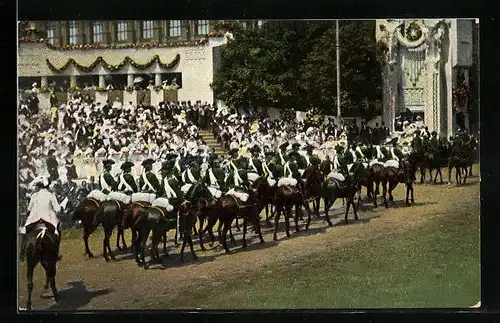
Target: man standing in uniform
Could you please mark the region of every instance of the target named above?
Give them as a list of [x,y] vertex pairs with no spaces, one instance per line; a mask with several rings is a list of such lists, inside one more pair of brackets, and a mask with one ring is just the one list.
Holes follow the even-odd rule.
[[108,194],[113,191],[116,191],[118,188],[118,184],[110,173],[112,168],[112,166],[115,162],[112,160],[104,160],[103,163],[104,172],[103,173],[99,178],[99,182],[101,190],[104,194]]

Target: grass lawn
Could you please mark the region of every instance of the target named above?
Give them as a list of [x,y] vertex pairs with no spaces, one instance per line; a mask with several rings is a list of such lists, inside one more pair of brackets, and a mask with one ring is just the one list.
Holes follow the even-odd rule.
[[333,249],[326,253],[306,256],[287,263],[271,264],[258,273],[232,278],[219,284],[201,285],[194,289],[186,290],[176,297],[175,304],[166,302],[161,306],[165,308],[193,308],[207,309],[212,308],[226,308],[348,308],[352,307],[371,308],[400,307],[468,307],[476,303],[480,298],[480,257],[479,234],[479,211],[477,205],[462,205],[454,210],[445,210],[421,228],[349,244],[343,249]]

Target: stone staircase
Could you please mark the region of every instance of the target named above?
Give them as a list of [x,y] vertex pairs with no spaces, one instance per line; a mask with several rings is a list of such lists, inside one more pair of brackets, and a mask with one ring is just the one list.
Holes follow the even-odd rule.
[[213,136],[211,130],[207,129],[199,129],[199,133],[200,135],[209,147],[214,149],[216,154],[220,156],[224,156],[227,155],[227,151],[223,149],[223,148],[217,141]]

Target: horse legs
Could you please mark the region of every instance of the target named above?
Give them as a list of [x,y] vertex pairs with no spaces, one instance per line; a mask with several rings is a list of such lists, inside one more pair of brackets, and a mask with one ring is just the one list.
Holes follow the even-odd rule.
[[406,205],[409,206],[410,206],[409,199],[410,191],[410,187],[408,183],[406,185]]
[[27,268],[28,290],[28,296],[27,303],[26,307],[28,311],[32,311],[32,301],[33,281],[33,274],[36,264],[33,259],[29,259],[28,257],[32,257],[28,255]]
[[315,213],[316,211],[317,218],[320,218],[320,206],[321,198],[319,195],[316,199],[316,208]]
[[243,220],[243,231],[242,244],[242,248],[246,248],[247,246],[246,241],[247,225],[247,216],[245,216]]
[[420,180],[420,184],[424,184],[425,180],[425,168],[422,166],[419,167],[420,171],[421,178]]
[[289,231],[289,225],[290,227],[289,220],[289,219],[291,215],[292,209],[291,207],[287,205],[285,209],[284,216],[285,214],[285,225],[286,235],[288,238],[292,236],[291,235]]
[[[148,269],[149,267],[148,263],[146,263],[145,258],[145,253],[147,241],[150,231],[151,230],[147,230],[147,233],[145,232],[141,232],[139,236],[140,236],[140,256],[142,265],[144,269]],[[146,233],[146,234],[142,234],[145,233]]]
[[253,220],[255,228],[257,231],[257,233],[259,236],[260,243],[262,244],[264,243],[264,239],[263,239],[261,230],[260,221],[258,217],[257,217]]
[[192,240],[192,236],[190,233],[188,234],[189,231],[188,230],[184,230],[183,240],[181,249],[180,254],[180,261],[183,262],[184,260],[184,250],[187,242],[189,244],[192,255],[194,260],[198,260],[196,259],[198,258],[194,251],[193,241]]
[[113,228],[106,228],[105,226],[104,230],[105,232],[105,236],[103,240],[103,255],[106,261],[109,261],[108,255],[108,251],[109,251],[109,255],[112,260],[115,260],[115,258],[113,254],[112,253],[110,246],[110,240],[113,230]]
[[283,208],[280,204],[280,206],[277,206],[275,212],[276,212],[274,222],[275,222],[274,225],[275,228],[273,236],[273,240],[276,241],[277,239],[277,235],[279,220],[281,215],[282,209]]
[[141,263],[139,257],[140,251],[139,249],[140,245],[139,234],[138,236],[137,231],[135,228],[131,228],[132,232],[132,247],[135,260],[138,265],[141,266]]
[[[229,229],[229,233],[231,242],[233,245],[236,245],[236,241],[233,235],[231,227],[232,221],[229,221],[228,225]],[[238,217],[236,217],[236,220],[235,218],[237,225],[238,223]],[[240,231],[238,228],[237,231]]]
[[429,167],[428,170],[429,170],[430,180],[432,181],[433,176],[432,175],[432,167]]
[[84,229],[84,233],[83,238],[85,246],[85,255],[88,255],[90,259],[94,257],[92,253],[89,248],[88,239],[90,235],[90,232]]
[[166,243],[167,241],[167,235],[168,231],[166,229],[163,233],[163,252],[166,253],[167,251]]
[[467,168],[465,166],[465,169],[463,183],[464,185],[466,182],[466,181],[468,174]]
[[383,199],[385,207],[388,208],[388,202],[386,197],[387,195],[387,186],[388,182],[387,181],[383,181],[382,183],[383,191]]
[[392,194],[393,191],[396,187],[398,183],[396,182],[389,182],[389,192],[388,190],[389,197],[389,201],[392,202],[394,201],[394,198]]
[[[349,200],[348,198],[347,203],[345,209],[345,222],[347,225],[348,221],[348,215],[351,204],[350,198]],[[353,206],[354,208],[354,204],[353,202]]]
[[239,223],[238,218],[235,219],[236,223],[237,224],[235,224],[237,232],[240,232],[241,230],[239,226]]
[[57,303],[59,300],[59,295],[56,286],[55,278],[56,276],[56,263],[55,261],[51,261],[48,265],[47,271],[48,271],[47,275],[49,276],[50,285],[54,299]]
[[223,247],[226,253],[229,253],[230,251],[227,245],[227,241],[226,243],[227,237],[227,233],[230,229],[231,224],[231,220],[227,220],[223,222],[222,237],[222,241]]
[[471,165],[469,167],[469,171],[468,176],[472,177],[473,175],[472,171],[473,165],[473,163],[471,163]]
[[411,195],[411,201],[413,205],[415,203],[414,198],[414,190],[413,183],[411,183],[409,184]]
[[[325,202],[324,208],[325,214],[325,218],[329,226],[333,226],[333,225],[329,217],[328,213],[330,208],[334,203],[335,199],[331,201],[329,199],[325,198],[324,199],[324,204]],[[309,221],[306,226],[306,230],[308,229],[310,221]]]
[[[302,211],[300,207],[300,204],[296,204],[295,207],[295,215],[294,219],[295,223],[295,232],[299,233],[298,232],[300,231],[299,226],[299,214],[302,215]],[[310,218],[310,215],[309,216]]]
[[461,170],[459,166],[455,166],[456,184],[457,186],[461,185]]

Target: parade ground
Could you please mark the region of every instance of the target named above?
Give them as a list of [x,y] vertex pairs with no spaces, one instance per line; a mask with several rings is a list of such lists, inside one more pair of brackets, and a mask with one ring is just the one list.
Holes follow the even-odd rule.
[[[404,205],[404,185],[400,184],[394,192],[395,204],[388,209],[381,206],[374,208],[366,200],[359,212],[360,220],[344,225],[342,202],[338,199],[330,213],[336,224],[331,228],[321,219],[314,218],[309,231],[293,232],[291,238],[286,238],[282,225],[276,242],[272,240],[273,228],[262,221],[265,243],[261,245],[251,229],[247,236],[249,247],[241,250],[241,232],[235,235],[237,244],[227,256],[216,242],[213,249],[201,252],[196,237],[195,248],[199,259],[194,262],[187,247],[184,264],[179,261],[180,248],[174,248],[171,239],[167,245],[170,256],[161,264],[151,266],[148,270],[138,267],[130,254],[118,253],[117,260],[106,263],[102,256],[102,229],[90,237],[90,247],[96,257],[89,259],[85,258],[81,229],[66,229],[63,233],[61,251],[63,258],[59,263],[56,281],[61,296],[58,305],[43,290],[45,274],[40,265],[35,269],[33,300],[33,310],[178,309],[269,309],[294,308],[390,308],[470,307],[480,299],[480,238],[479,224],[480,202],[479,165],[473,167],[474,176],[461,186],[442,184],[415,184],[415,204],[409,208]],[[27,291],[25,263],[20,263],[19,295],[20,307],[25,307]],[[110,244],[114,248],[116,237],[116,230]],[[126,231],[127,244],[130,244],[130,231]],[[443,174],[446,183],[447,170]]]

